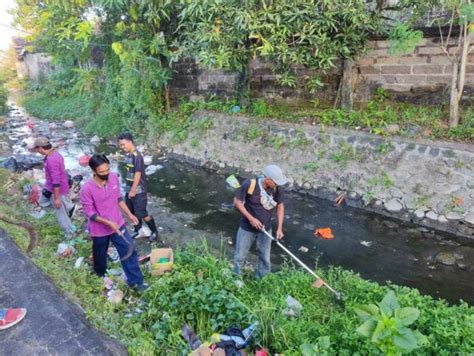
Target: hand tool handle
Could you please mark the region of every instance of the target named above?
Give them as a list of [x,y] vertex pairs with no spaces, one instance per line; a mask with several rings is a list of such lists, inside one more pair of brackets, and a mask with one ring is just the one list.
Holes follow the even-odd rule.
[[329,285],[312,270],[297,257],[282,244],[275,238],[271,235],[263,228],[262,227],[262,232],[263,232],[271,239],[276,242],[279,247],[281,248],[301,266],[304,268],[312,275],[316,278],[321,280],[322,281],[324,286],[337,295],[341,294],[335,290]]

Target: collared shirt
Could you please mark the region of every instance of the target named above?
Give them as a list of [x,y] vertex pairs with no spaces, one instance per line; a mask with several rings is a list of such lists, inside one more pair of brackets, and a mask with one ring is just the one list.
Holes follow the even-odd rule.
[[[251,179],[246,179],[242,184],[240,188],[236,191],[235,195],[239,200],[243,202],[245,207],[250,214],[252,216],[256,218],[264,225],[267,230],[270,228],[272,216],[272,211],[275,209],[267,210],[262,206],[260,201],[261,195],[261,191],[258,182],[256,184],[252,194],[247,194],[251,183]],[[265,190],[268,195],[270,195],[277,204],[283,203],[284,197],[284,191],[282,187],[278,187],[274,189],[268,187]],[[253,228],[248,219],[243,215],[241,215],[240,226],[243,229],[250,232],[259,232],[257,229]]]
[[65,168],[64,161],[63,157],[58,151],[54,150],[44,158],[44,169],[46,181],[44,187],[47,191],[53,192],[55,187],[60,187],[60,195],[67,195],[69,192],[68,176]]
[[84,185],[81,190],[80,199],[84,213],[88,220],[88,229],[91,236],[96,237],[107,236],[113,234],[114,232],[111,228],[95,220],[99,216],[102,218],[115,222],[119,227],[125,224],[125,222],[120,211],[119,203],[122,199],[120,189],[120,184],[118,176],[116,173],[110,173],[107,181],[104,186],[99,185],[92,176]]
[[126,192],[128,193],[131,189],[135,177],[135,173],[141,172],[141,177],[139,183],[137,187],[137,194],[143,193],[147,193],[146,179],[145,170],[145,166],[143,157],[139,151],[135,150],[134,152],[128,154],[126,160],[126,175],[125,179],[126,183]]

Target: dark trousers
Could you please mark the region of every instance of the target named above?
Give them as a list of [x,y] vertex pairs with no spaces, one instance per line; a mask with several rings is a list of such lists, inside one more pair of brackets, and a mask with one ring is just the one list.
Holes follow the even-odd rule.
[[137,194],[132,198],[129,197],[128,192],[125,196],[125,201],[127,206],[131,212],[133,214],[139,219],[143,219],[149,215],[147,209],[147,194],[148,193],[145,192]]
[[[94,270],[98,276],[102,276],[105,274],[107,267],[107,252],[110,241],[114,245],[118,253],[121,258],[127,254],[129,248],[129,244],[131,244],[133,248],[133,252],[131,256],[125,260],[121,261],[122,267],[126,275],[129,286],[134,286],[143,284],[143,277],[138,262],[137,253],[133,241],[124,225],[121,229],[123,232],[123,237],[115,233],[111,235],[99,237],[92,237],[93,244],[92,246],[93,250]],[[123,239],[125,238],[128,242],[128,243]]]

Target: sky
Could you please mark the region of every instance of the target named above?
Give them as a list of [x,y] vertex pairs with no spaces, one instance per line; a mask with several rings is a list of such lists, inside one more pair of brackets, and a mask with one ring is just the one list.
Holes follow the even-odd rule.
[[7,27],[4,25],[11,26],[12,20],[13,22],[12,16],[7,11],[16,5],[14,0],[0,0],[0,50],[6,50],[10,46],[12,37],[19,34],[15,30]]

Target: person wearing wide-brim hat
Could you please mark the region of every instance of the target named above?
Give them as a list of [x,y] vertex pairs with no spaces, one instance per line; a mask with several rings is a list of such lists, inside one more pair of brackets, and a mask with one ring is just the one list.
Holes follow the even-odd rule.
[[270,272],[270,266],[271,239],[262,232],[263,228],[271,234],[271,222],[274,209],[277,213],[277,225],[276,236],[278,240],[284,237],[283,230],[284,208],[283,200],[284,196],[284,191],[282,186],[288,182],[280,167],[273,165],[267,165],[263,171],[263,175],[255,178],[245,180],[237,191],[234,198],[234,205],[242,214],[239,228],[237,235],[236,248],[234,258],[234,273],[239,275],[245,262],[246,257],[251,246],[256,242],[258,258],[256,277],[261,278]]

